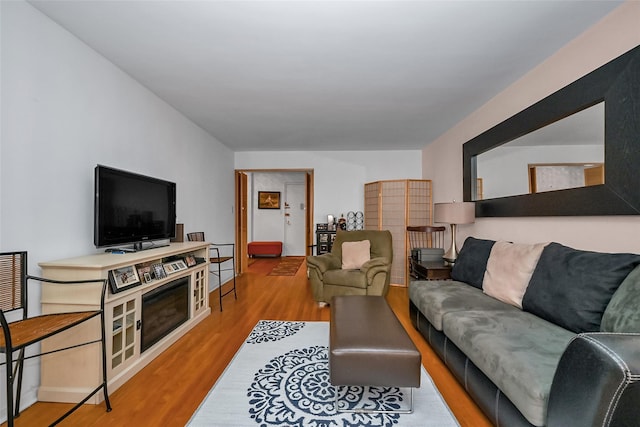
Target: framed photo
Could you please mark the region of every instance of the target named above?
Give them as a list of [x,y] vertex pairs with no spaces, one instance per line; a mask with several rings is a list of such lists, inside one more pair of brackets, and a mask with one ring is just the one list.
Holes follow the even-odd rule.
[[196,265],[196,261],[194,256],[192,255],[188,255],[187,257],[186,255],[185,261],[188,267],[191,267]]
[[129,266],[116,269],[110,270],[109,275],[109,280],[112,293],[117,293],[122,291],[136,286],[140,284],[140,280],[137,272],[134,266]]
[[274,192],[258,191],[258,209],[280,209],[280,192]]
[[151,266],[144,266],[138,268],[138,274],[141,280],[145,283],[149,283],[153,280],[151,276]]
[[166,277],[166,273],[164,269],[163,264],[159,263],[151,265],[152,269],[155,279],[161,279]]
[[176,260],[174,261],[168,262],[163,264],[164,272],[165,270],[166,274],[171,274],[187,269],[187,267],[184,261],[182,260]]

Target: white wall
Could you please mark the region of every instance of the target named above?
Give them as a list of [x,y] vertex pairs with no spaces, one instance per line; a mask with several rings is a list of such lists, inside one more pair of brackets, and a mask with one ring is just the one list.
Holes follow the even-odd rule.
[[[249,219],[248,236],[248,241],[278,241],[285,242],[284,202],[286,194],[285,192],[286,184],[291,183],[305,184],[305,172],[255,172],[251,174],[251,190],[252,204],[251,215]],[[258,209],[258,191],[275,191],[280,192],[281,198],[281,202],[280,209]],[[297,230],[298,235],[304,242],[305,234],[304,226],[301,230]],[[289,253],[283,247],[283,254]]]
[[[93,169],[98,163],[174,181],[177,185],[177,221],[185,223],[185,231],[204,230],[207,236],[232,241],[234,237],[234,217],[232,212],[234,199],[233,156],[232,152],[90,48],[25,2],[1,1],[2,68],[1,85],[2,102],[0,156],[0,251],[27,250],[29,254],[29,273],[39,274],[38,262],[82,255],[98,252],[93,244]],[[39,375],[36,359],[32,359],[24,382],[22,406],[33,404]],[[37,292],[31,295],[32,307],[38,311],[39,296]],[[0,405],[2,414],[7,414],[4,405]]]
[[[429,145],[422,152],[423,176],[434,180],[434,201],[462,200],[462,144],[531,105],[640,44],[640,32],[637,27],[640,20],[640,2],[627,2],[556,53]],[[640,252],[640,216],[609,216],[605,217],[583,217],[505,218],[479,218],[475,224],[459,227],[459,245],[468,234],[483,238],[504,239],[526,243],[553,241],[581,249],[616,252]]]
[[394,151],[347,151],[339,152],[325,151],[303,152],[235,152],[235,169],[308,169],[314,171],[314,223],[323,223],[327,221],[327,215],[331,214],[338,218],[349,211],[364,211],[364,184],[371,181],[397,179],[421,179],[420,150],[398,150]]

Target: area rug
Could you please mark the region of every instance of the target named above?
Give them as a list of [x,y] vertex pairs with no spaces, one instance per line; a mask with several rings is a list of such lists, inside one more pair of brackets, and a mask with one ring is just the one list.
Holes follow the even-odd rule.
[[268,275],[275,276],[295,276],[299,268],[304,261],[304,257],[283,257],[280,261],[272,270]]
[[[329,381],[328,356],[329,322],[291,322],[262,320],[258,323],[192,417],[187,426],[261,426],[348,427],[365,426],[438,427],[459,426],[426,372],[422,368],[421,387],[413,390],[414,412],[410,414],[386,414],[336,413],[334,409],[335,392]],[[344,395],[340,392],[340,398],[350,405],[359,406],[366,404],[385,409],[396,409],[401,402],[408,400],[408,390],[391,387],[345,387]]]

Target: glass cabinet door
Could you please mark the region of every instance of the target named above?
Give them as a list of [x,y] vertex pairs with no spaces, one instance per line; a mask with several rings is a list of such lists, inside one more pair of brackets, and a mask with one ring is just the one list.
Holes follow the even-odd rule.
[[194,311],[194,315],[198,313],[202,310],[208,308],[208,302],[207,300],[208,296],[207,273],[207,269],[204,269],[194,272],[193,278],[193,282]]
[[137,325],[138,321],[136,311],[140,303],[140,296],[137,294],[126,299],[110,304],[107,310],[107,321],[106,325],[107,329],[111,331],[110,349],[107,354],[109,372],[113,372],[118,370],[127,365],[127,362],[132,361],[139,353],[139,340],[137,332]]

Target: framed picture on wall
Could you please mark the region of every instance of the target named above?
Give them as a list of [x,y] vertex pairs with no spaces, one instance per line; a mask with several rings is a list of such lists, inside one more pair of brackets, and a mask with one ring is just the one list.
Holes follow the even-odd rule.
[[258,191],[258,209],[280,209],[280,192],[276,192]]

